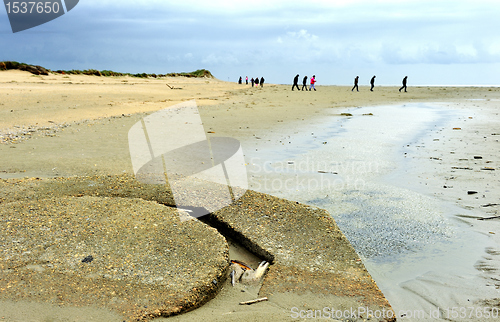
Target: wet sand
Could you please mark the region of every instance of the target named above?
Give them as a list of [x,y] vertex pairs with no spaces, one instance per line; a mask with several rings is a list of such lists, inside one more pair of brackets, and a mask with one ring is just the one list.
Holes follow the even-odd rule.
[[[500,91],[495,88],[449,88],[429,87],[409,88],[409,93],[398,93],[396,87],[376,87],[374,93],[362,87],[359,93],[350,91],[350,86],[318,86],[318,92],[292,92],[287,85],[268,85],[261,89],[214,80],[175,78],[165,80],[52,75],[46,77],[32,76],[27,73],[10,71],[0,73],[0,94],[4,99],[0,104],[1,128],[0,163],[1,178],[35,176],[43,177],[132,173],[126,135],[131,126],[146,114],[186,100],[195,99],[204,122],[205,130],[215,136],[231,136],[241,141],[249,164],[259,164],[256,160],[277,161],[285,160],[284,156],[297,154],[296,150],[301,151],[323,145],[331,134],[342,130],[327,128],[332,119],[343,121],[348,116],[340,115],[347,108],[362,106],[376,106],[409,102],[444,102],[469,108],[482,115],[481,106],[497,106],[495,102],[500,96]],[[282,307],[277,308],[270,304],[268,313],[277,317],[288,314],[295,300],[289,297]],[[463,183],[473,181],[481,175],[498,171],[497,164],[485,163],[484,167],[492,166],[495,170],[471,171],[469,177],[460,177]],[[457,199],[459,206],[476,206],[481,200],[444,195],[437,198]],[[490,147],[472,154],[484,154],[485,161],[498,162]],[[477,123],[494,134],[497,128],[490,114],[486,114],[491,124]],[[448,160],[438,155],[444,168],[455,167],[456,160]],[[470,132],[451,130],[454,135],[465,134],[454,141],[464,140],[476,130]],[[214,313],[214,320],[225,313],[225,304],[214,303],[222,308]],[[237,307],[248,315],[257,314],[258,309]],[[494,196],[499,186],[490,189],[488,196]],[[414,157],[434,161],[422,153]],[[495,197],[488,197],[487,203],[495,204]],[[226,298],[232,302],[234,293],[229,292]],[[419,183],[409,182],[410,187],[419,188]],[[310,129],[312,140],[303,134]],[[426,166],[430,174],[435,174],[436,170]],[[479,162],[475,158],[466,157],[471,162]],[[487,211],[495,211],[495,206],[489,206]],[[189,314],[206,314],[196,310]],[[165,84],[173,85],[176,89],[169,89]],[[486,101],[466,101],[480,98]],[[442,193],[438,184],[436,194]],[[437,172],[445,178],[444,171]],[[494,259],[485,259],[488,264]],[[440,177],[427,175],[435,179]]]
[[[253,158],[253,188],[283,197],[327,209],[364,260],[368,269],[398,315],[407,319],[417,312],[424,314],[413,320],[431,319],[430,313],[440,309],[439,318],[445,319],[452,308],[471,307],[484,310],[484,299],[491,299],[486,306],[492,307],[499,295],[494,275],[498,271],[496,234],[498,227],[497,219],[477,220],[496,216],[498,204],[498,158],[493,151],[498,151],[499,144],[494,129],[499,127],[496,101],[484,101],[481,106],[466,104],[415,103],[347,109],[343,112],[352,115],[341,119],[330,117],[328,121],[321,120],[315,132],[328,133],[322,136],[305,131],[288,139],[288,154],[272,155],[272,148]],[[472,187],[478,187],[478,194],[468,194]]]

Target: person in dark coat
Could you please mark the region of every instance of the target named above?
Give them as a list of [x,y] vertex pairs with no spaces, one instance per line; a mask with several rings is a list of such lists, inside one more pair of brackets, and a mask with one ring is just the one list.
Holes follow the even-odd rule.
[[239,79],[238,84],[242,84],[242,78],[240,75]]
[[260,81],[260,85],[262,88],[265,80],[263,77],[262,77],[261,77]]
[[255,82],[254,78],[251,78],[251,86],[253,87],[254,86],[254,82]]
[[304,76],[303,81],[302,92],[304,89],[304,87],[307,91],[307,81],[308,77],[306,76]]
[[373,91],[375,80],[376,76],[374,75],[371,79],[370,83],[371,85],[370,91]]
[[358,86],[359,76],[356,76],[354,80],[354,85],[351,91],[352,91],[356,88],[357,91],[359,91]]
[[298,85],[299,75],[298,73],[294,78],[294,82],[292,87],[292,91],[294,90],[294,86],[295,88],[296,86],[299,91],[300,89]]
[[403,85],[399,90],[400,93],[401,91],[404,87],[404,91],[407,92],[407,80],[408,76],[406,76],[403,78],[402,85]]
[[255,86],[257,87],[259,84],[259,78],[257,78],[259,77],[255,78]]

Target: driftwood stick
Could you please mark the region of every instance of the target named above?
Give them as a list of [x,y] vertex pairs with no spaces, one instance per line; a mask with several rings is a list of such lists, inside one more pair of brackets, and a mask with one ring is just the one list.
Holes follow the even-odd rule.
[[260,302],[266,301],[269,299],[266,297],[262,297],[264,298],[260,298],[253,300],[242,302],[239,303],[239,305],[249,305]]
[[500,216],[492,216],[494,217],[490,217],[478,218],[478,220],[486,220],[500,218]]
[[166,84],[170,89],[174,89],[174,87],[173,87],[168,84]]
[[490,204],[482,205],[482,207],[488,207],[499,206],[500,204],[496,204],[488,203]]

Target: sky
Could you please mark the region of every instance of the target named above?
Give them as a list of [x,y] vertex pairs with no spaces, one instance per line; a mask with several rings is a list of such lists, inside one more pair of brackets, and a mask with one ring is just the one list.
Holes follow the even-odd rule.
[[93,69],[132,73],[153,73],[186,72],[208,68],[218,79],[236,82],[239,77],[264,77],[267,83],[291,84],[295,75],[307,76],[316,75],[317,85],[351,85],[355,76],[360,76],[360,85],[368,85],[372,76],[376,74],[376,85],[400,85],[403,77],[408,75],[408,85],[500,85],[500,1],[496,0],[381,0],[310,0],[302,1],[262,0],[234,1],[222,0],[201,1],[191,0],[174,1],[146,0],[80,0],[78,5],[61,17],[34,28],[15,33],[11,29],[5,7],[0,8],[0,61],[11,60],[38,65],[54,70]]

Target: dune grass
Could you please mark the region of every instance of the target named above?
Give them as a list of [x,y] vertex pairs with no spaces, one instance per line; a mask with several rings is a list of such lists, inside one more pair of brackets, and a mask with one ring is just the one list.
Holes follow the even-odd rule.
[[79,70],[58,70],[54,71],[46,69],[42,67],[14,61],[4,61],[0,63],[0,70],[10,70],[15,69],[22,70],[26,70],[31,71],[26,67],[35,67],[39,69],[42,68],[52,73],[64,74],[73,75],[80,75],[103,76],[107,77],[120,76],[127,76],[143,78],[150,78],[173,77],[185,77],[208,78],[214,78],[211,72],[205,69],[201,69],[191,72],[172,73],[162,74],[158,74],[138,73],[134,74],[130,73],[125,73],[117,72],[109,70],[104,70],[100,71],[95,69]]

